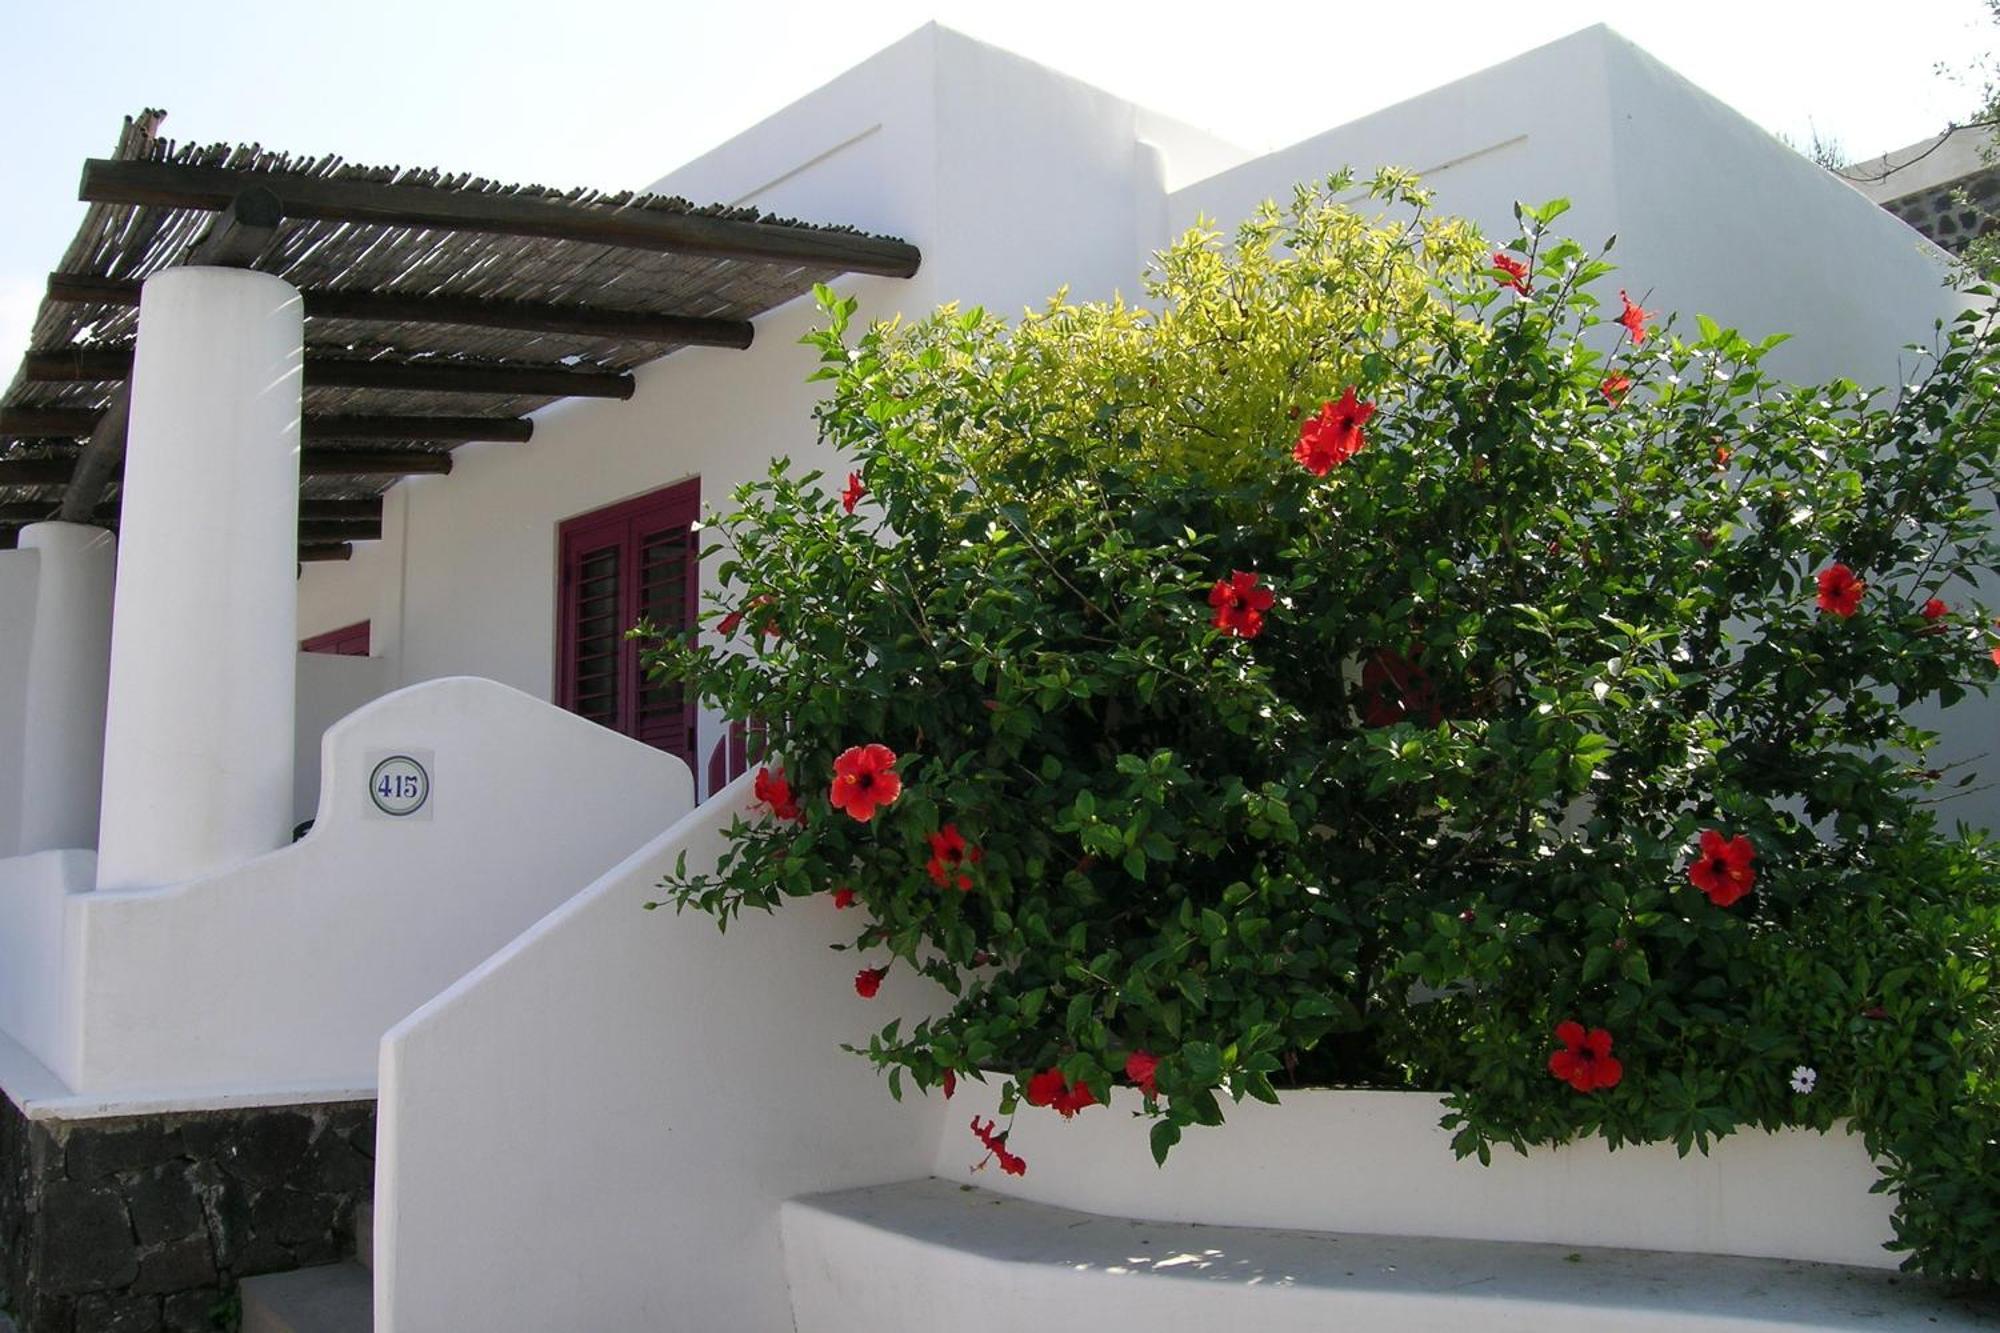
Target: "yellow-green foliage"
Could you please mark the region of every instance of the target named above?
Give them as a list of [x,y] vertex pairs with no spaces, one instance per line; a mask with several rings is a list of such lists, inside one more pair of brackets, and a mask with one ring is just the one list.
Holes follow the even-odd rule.
[[[985,312],[945,312],[890,335],[884,350],[933,357],[932,365],[958,363],[999,387],[1008,411],[933,423],[951,430],[956,450],[982,479],[1011,473],[1010,454],[1055,437],[1089,450],[1138,451],[1165,472],[1225,489],[1288,452],[1297,433],[1298,404],[1338,397],[1343,386],[1363,380],[1391,398],[1430,360],[1440,339],[1475,337],[1484,329],[1438,296],[1438,284],[1484,271],[1486,246],[1471,223],[1428,212],[1429,196],[1408,173],[1383,171],[1361,189],[1344,172],[1317,187],[1300,185],[1288,209],[1266,201],[1226,246],[1220,232],[1198,226],[1160,254],[1146,281],[1147,308],[1113,301],[1072,303],[1064,292],[1010,330]],[[1353,207],[1345,199],[1396,207],[1395,218]],[[976,330],[980,359],[967,357],[965,335]]]

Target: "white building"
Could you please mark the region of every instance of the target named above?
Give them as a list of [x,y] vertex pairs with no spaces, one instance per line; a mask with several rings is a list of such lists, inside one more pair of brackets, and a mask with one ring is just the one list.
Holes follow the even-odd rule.
[[[1526,1294],[1552,1300],[1537,1326],[1629,1314],[1654,1290],[1659,1320],[1697,1307],[1880,1315],[1908,1291],[1777,1267],[1722,1270],[1699,1254],[1886,1264],[1886,1209],[1852,1143],[1781,1137],[1678,1164],[1668,1151],[1552,1171],[1454,1164],[1434,1130],[1435,1105],[1325,1094],[1327,1122],[1271,1119],[1192,1143],[1156,1174],[1138,1137],[1037,1127],[1050,1167],[1020,1181],[978,1180],[1031,1202],[969,1212],[963,1118],[981,1102],[895,1103],[839,1044],[881,1019],[826,1000],[843,992],[831,915],[803,908],[731,931],[637,910],[674,858],[714,855],[742,769],[723,721],[644,694],[597,650],[633,607],[684,605],[716,572],[679,564],[696,503],[719,503],[775,456],[819,454],[799,295],[824,273],[880,318],[950,301],[1013,310],[1067,283],[1078,299],[1135,292],[1147,255],[1205,217],[1229,226],[1259,201],[1347,165],[1421,170],[1445,208],[1511,235],[1511,204],[1567,196],[1566,229],[1593,244],[1615,233],[1622,278],[1652,306],[1755,331],[1793,330],[1776,368],[1894,385],[1900,350],[1955,310],[1942,254],[1891,216],[1602,27],[1261,158],[950,30],[926,26],[711,153],[672,171],[654,191],[846,227],[861,237],[661,211],[602,237],[434,232],[421,265],[371,268],[371,213],[294,177],[210,162],[204,181],[108,169],[99,174],[136,266],[72,249],[63,276],[123,284],[46,308],[36,339],[98,321],[83,351],[36,360],[0,409],[0,428],[40,443],[0,463],[0,516],[32,522],[0,553],[0,1270],[24,1328],[173,1327],[236,1277],[341,1257],[372,1156],[374,1325],[382,1330],[1016,1328],[1055,1307],[1104,1326],[1187,1327],[1251,1313],[1268,1327],[1419,1326],[1432,1290],[1519,1261],[1548,1279],[1454,1308],[1453,1320],[1500,1327]],[[464,330],[502,313],[376,310],[366,323],[336,297],[441,294],[715,318],[705,345],[551,332],[522,311],[489,343]],[[438,476],[440,447],[370,466],[430,471],[328,482],[365,449],[331,419],[532,408],[532,438],[496,442],[473,426]],[[376,345],[552,363],[563,383],[354,370]],[[1229,1264],[1174,1269],[1061,1208],[1160,1224],[1139,1243],[1214,1254],[1197,1222],[1287,1229],[1216,1241]],[[1349,1247],[1397,1282],[1343,1282],[1294,1229],[1462,1239]],[[1501,1241],[1598,1244],[1681,1254],[1622,1259],[1586,1284]],[[129,439],[114,539],[94,524],[92,470]],[[129,377],[129,428],[74,416],[99,412]],[[130,284],[145,277],[134,362],[100,344],[135,332]],[[329,1300],[372,1280],[358,1267],[315,1275]],[[215,212],[210,263],[174,265]],[[785,1205],[806,1195],[913,1181],[952,1181]],[[435,208],[479,210],[491,196],[430,191]],[[1653,1190],[1658,1207],[1619,1207],[1620,1190]],[[284,1290],[252,1287],[253,1323]]]

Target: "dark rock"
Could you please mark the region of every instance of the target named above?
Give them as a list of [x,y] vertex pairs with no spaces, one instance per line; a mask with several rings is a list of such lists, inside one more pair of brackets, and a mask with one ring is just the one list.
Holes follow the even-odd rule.
[[199,1188],[190,1168],[185,1164],[177,1162],[151,1169],[135,1179],[125,1188],[128,1206],[137,1238],[141,1245],[158,1245],[196,1235],[205,1236],[205,1220]]
[[205,1234],[170,1243],[142,1256],[138,1274],[130,1289],[138,1293],[163,1294],[213,1284],[218,1278],[210,1244]]
[[220,1158],[224,1171],[254,1185],[269,1186],[284,1183],[301,1165],[311,1144],[314,1126],[310,1116],[296,1112],[267,1110],[244,1122]]
[[310,1177],[299,1182],[303,1187],[338,1196],[352,1196],[371,1192],[374,1172],[372,1159],[360,1151],[345,1137],[335,1132],[323,1132],[309,1151]]
[[338,1199],[287,1188],[265,1190],[252,1201],[251,1218],[257,1232],[273,1238],[282,1245],[289,1247],[336,1234],[340,1205]]
[[67,1145],[66,1174],[73,1181],[89,1182],[120,1173],[159,1165],[180,1155],[181,1149],[178,1132],[165,1117],[153,1119],[80,1124],[71,1129]]
[[226,1179],[212,1196],[216,1260],[219,1267],[237,1276],[280,1270],[290,1265],[289,1254],[270,1233],[261,1229],[252,1207],[252,1195],[248,1187],[238,1181]]
[[138,1252],[125,1204],[116,1188],[56,1180],[47,1186],[41,1200],[35,1286],[44,1290],[79,1293],[117,1289],[128,1285],[138,1273]]
[[74,1333],[162,1333],[160,1303],[157,1297],[101,1294],[81,1297],[76,1303],[74,1319]]
[[180,1292],[166,1296],[162,1304],[162,1321],[163,1333],[213,1333],[218,1326],[214,1314],[224,1298],[219,1288],[204,1288],[196,1290]]

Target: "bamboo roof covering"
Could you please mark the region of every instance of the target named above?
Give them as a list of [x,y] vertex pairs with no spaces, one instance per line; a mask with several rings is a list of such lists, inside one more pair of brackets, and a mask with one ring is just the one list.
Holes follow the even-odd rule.
[[138,325],[138,283],[160,269],[186,262],[231,263],[281,276],[303,293],[307,318],[302,516],[316,527],[379,513],[379,494],[405,473],[449,471],[449,450],[468,440],[524,440],[534,429],[527,415],[565,396],[629,397],[632,369],[689,345],[748,347],[754,318],[847,271],[909,276],[920,262],[916,249],[891,238],[669,197],[501,184],[445,171],[359,166],[333,156],[298,157],[252,145],[179,145],[158,135],[163,113],[151,110],[126,121],[111,159],[87,163],[80,194],[91,207],[50,282],[32,329],[30,349],[0,402],[0,543],[21,523],[78,512],[80,498],[97,521],[116,522],[116,464],[123,450],[123,391]]

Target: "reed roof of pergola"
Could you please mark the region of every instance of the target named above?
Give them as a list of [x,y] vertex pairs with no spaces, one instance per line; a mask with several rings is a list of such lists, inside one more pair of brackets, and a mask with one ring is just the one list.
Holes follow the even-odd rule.
[[529,414],[563,397],[630,398],[633,368],[689,345],[748,348],[756,317],[845,272],[909,277],[921,261],[916,248],[893,238],[669,197],[508,185],[439,171],[355,166],[334,157],[297,157],[249,145],[176,145],[157,134],[163,112],[127,119],[113,158],[85,162],[79,197],[92,206],[48,285],[23,362],[0,402],[0,543],[22,524],[56,517],[115,525],[140,285],[149,274],[182,263],[223,264],[274,273],[301,290],[306,318],[301,499],[301,558],[346,558],[352,541],[379,535],[382,491],[405,475],[450,472],[452,448],[472,440],[525,442],[535,430]]

